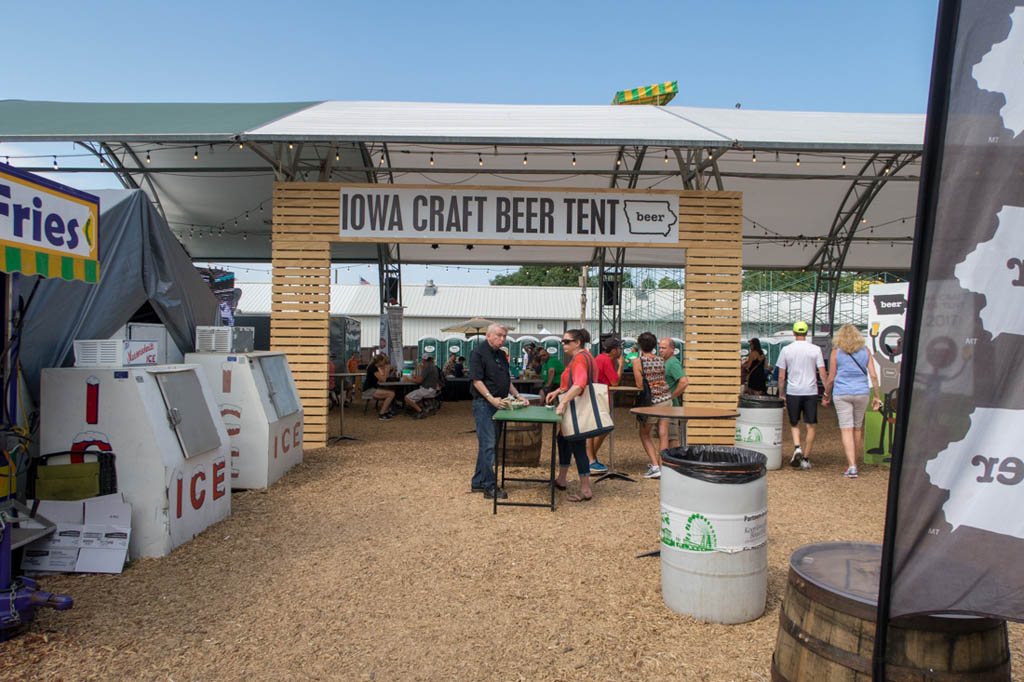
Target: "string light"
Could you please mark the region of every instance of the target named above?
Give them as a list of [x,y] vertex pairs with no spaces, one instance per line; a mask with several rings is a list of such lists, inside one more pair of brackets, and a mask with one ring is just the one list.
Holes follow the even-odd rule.
[[846,161],[845,157],[842,157],[842,169],[846,169]]
[[669,158],[666,150],[664,154],[664,158],[663,161],[666,165],[669,161]]
[[150,153],[147,151],[146,159],[145,160],[147,164],[151,163],[151,160]]
[[100,160],[101,166],[106,167],[107,165],[107,163],[105,157],[101,155],[100,158]]
[[522,163],[524,166],[527,165],[528,162],[527,155],[525,152],[524,155]]
[[573,153],[572,156],[572,166],[575,167],[577,163],[575,153]]
[[242,239],[245,240],[247,240],[247,233],[243,233],[242,235]]
[[289,150],[292,150],[293,148],[293,143],[291,142],[289,142],[288,147]]
[[482,167],[483,165],[482,155],[479,152],[478,154],[478,165]]
[[617,157],[616,162],[616,166],[621,166],[622,161],[621,154]]
[[713,157],[712,152],[710,148],[708,148],[707,151],[707,156],[708,160],[711,160]]
[[53,168],[54,170],[58,170],[58,164],[56,155],[54,155],[53,158]]
[[757,158],[756,151],[755,149],[752,154],[752,160],[751,158],[752,163],[756,163],[757,162]]
[[338,161],[340,161],[340,152],[337,150],[336,149],[335,159],[336,163]]
[[382,150],[379,163],[380,165],[384,165],[385,161],[385,154]]
[[431,152],[429,160],[429,164],[430,166],[434,166],[434,157],[432,152]]
[[243,141],[239,140],[238,145],[238,149],[240,149],[240,150],[244,148],[244,144]]
[[198,154],[197,147],[194,147],[194,151],[193,158],[194,160],[198,160]]
[[796,160],[795,164],[796,166],[800,166],[801,165],[800,156],[798,152],[796,156]]

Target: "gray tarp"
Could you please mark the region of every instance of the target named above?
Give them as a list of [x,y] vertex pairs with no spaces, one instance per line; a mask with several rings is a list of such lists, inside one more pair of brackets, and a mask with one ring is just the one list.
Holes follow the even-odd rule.
[[16,276],[13,290],[27,302],[37,279],[39,284],[26,315],[20,347],[20,360],[24,379],[32,400],[38,404],[40,369],[71,365],[73,339],[108,339],[148,301],[183,353],[193,350],[196,325],[219,325],[218,302],[164,221],[142,190],[112,190],[92,192],[100,198],[100,282],[96,284],[50,278]]

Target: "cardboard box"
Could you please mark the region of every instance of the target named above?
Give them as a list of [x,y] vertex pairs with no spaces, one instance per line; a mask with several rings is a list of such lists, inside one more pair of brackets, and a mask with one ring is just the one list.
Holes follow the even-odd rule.
[[25,547],[21,564],[22,570],[56,571],[61,572],[71,572],[75,571],[80,549],[74,548],[36,548],[37,543],[31,543]]
[[[64,501],[40,500],[36,512],[41,516],[57,525],[53,533],[35,542],[31,546],[39,549],[46,548],[57,548],[76,549],[81,546],[81,535],[84,522],[84,504],[80,501]],[[30,501],[29,508],[33,506]]]
[[127,557],[131,528],[131,505],[125,502],[121,493],[73,502],[40,500],[37,512],[57,525],[55,533],[26,546],[21,566],[23,570],[120,573]]

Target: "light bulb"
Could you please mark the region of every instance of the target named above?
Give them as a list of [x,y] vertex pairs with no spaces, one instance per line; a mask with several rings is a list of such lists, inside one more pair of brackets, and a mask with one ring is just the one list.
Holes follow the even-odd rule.
[[842,157],[842,166],[840,166],[844,169],[846,169],[846,162],[845,157]]
[[430,166],[434,166],[434,158],[432,152],[429,159],[429,164]]
[[482,167],[483,166],[482,155],[478,153],[478,165]]
[[54,170],[58,170],[58,165],[57,158],[54,154],[53,159],[53,168]]
[[340,161],[340,152],[336,151],[335,159],[336,161]]
[[247,233],[243,233],[242,238],[243,240],[247,240]]
[[622,162],[621,156],[616,159],[616,164],[617,166],[621,166],[621,162]]
[[147,150],[146,162],[147,164],[151,163],[150,153]]
[[576,157],[574,152],[572,155],[572,166],[574,166],[575,167],[577,162],[576,161]]
[[752,163],[756,163],[757,162],[756,149],[752,154]]
[[528,161],[527,158],[527,154],[524,153],[523,161],[522,162],[524,166],[527,165]]
[[799,152],[796,156],[796,166],[800,166],[800,157]]
[[669,161],[669,158],[666,150],[664,154],[664,158],[663,161],[666,165]]
[[385,162],[385,156],[384,152],[382,152],[380,158],[380,165],[383,165]]
[[289,150],[292,150],[293,148],[293,143],[289,142],[288,146]]
[[712,152],[710,148],[707,151],[708,157],[707,155],[708,160],[711,160],[712,158]]
[[198,152],[196,147],[194,147],[194,150],[193,159],[196,160],[198,159]]
[[239,140],[238,147],[240,150],[244,148],[244,144],[241,140],[240,142]]

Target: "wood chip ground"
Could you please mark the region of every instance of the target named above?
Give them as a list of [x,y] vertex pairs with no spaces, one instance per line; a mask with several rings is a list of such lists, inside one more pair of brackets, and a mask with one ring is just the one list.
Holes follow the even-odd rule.
[[[0,645],[1,680],[768,680],[791,552],[805,543],[840,540],[881,542],[889,469],[865,464],[858,479],[848,481],[833,410],[824,409],[811,471],[789,469],[768,472],[768,595],[766,613],[754,622],[732,626],[707,624],[672,612],[661,602],[660,559],[634,556],[658,548],[659,514],[658,481],[640,479],[646,462],[627,409],[617,408],[616,467],[639,478],[637,483],[609,479],[597,485],[593,502],[568,504],[565,492],[556,493],[557,510],[507,507],[492,516],[490,503],[468,489],[477,451],[469,402],[449,403],[435,416],[418,422],[402,416],[386,423],[362,412],[361,402],[346,411],[345,431],[363,439],[305,453],[305,461],[268,490],[236,492],[232,497],[232,515],[164,558],[136,560],[120,575],[66,575],[41,578],[41,589],[70,594],[76,603],[68,613],[42,610],[25,634]],[[1010,624],[1014,671],[1024,671],[1024,626]],[[535,484],[508,484],[513,500],[544,499]],[[784,448],[791,450],[787,427]]]

